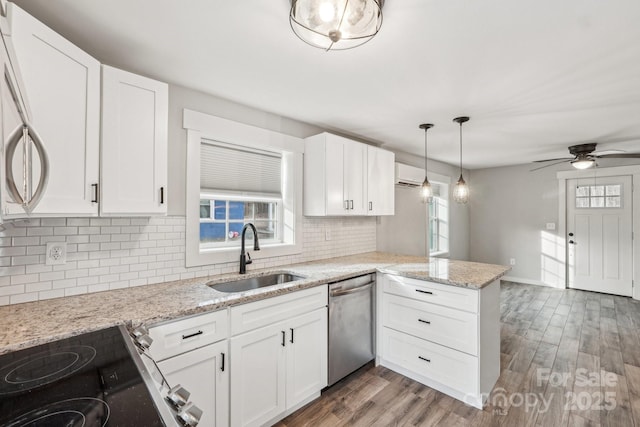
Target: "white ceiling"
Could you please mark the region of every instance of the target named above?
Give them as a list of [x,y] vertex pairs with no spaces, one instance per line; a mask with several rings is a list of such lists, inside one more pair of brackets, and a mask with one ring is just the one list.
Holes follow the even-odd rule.
[[500,166],[568,155],[566,147],[577,143],[599,142],[598,150],[618,149],[640,152],[640,0],[386,0],[382,30],[371,42],[353,50],[326,52],[307,46],[294,35],[288,23],[289,0],[106,0],[15,0],[21,6],[103,62],[316,125],[350,134],[402,151],[423,155],[423,134],[417,125],[429,121],[436,125],[429,133],[430,157],[455,165],[458,161],[458,127],[451,119],[462,114],[472,118],[464,127],[464,167],[473,168]]

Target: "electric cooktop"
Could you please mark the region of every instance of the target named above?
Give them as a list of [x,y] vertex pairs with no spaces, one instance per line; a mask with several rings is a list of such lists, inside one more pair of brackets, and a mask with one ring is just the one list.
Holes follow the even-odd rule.
[[6,354],[0,356],[0,426],[12,427],[25,426],[104,427],[111,426],[128,427],[165,426],[157,410],[152,397],[128,349],[127,339],[119,327],[105,329]]

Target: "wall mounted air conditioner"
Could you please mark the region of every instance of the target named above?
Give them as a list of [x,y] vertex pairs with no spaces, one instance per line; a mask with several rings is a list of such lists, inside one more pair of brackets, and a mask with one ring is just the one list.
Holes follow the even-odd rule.
[[421,186],[424,179],[424,170],[420,168],[415,167],[400,163],[395,163],[395,184],[406,187],[416,187]]

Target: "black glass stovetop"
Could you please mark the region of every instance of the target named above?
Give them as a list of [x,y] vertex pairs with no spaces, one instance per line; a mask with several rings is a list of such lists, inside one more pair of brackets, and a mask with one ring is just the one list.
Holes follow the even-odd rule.
[[114,327],[6,354],[0,356],[0,426],[13,427],[51,426],[60,427],[130,427],[164,426],[148,390],[125,344],[125,338],[118,327]]

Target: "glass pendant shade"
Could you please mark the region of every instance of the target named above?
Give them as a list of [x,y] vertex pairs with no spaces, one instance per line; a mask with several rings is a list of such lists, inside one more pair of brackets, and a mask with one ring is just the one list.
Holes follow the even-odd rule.
[[469,199],[469,188],[461,174],[457,182],[454,187],[453,192],[453,198],[455,202],[462,204],[466,204]]
[[433,189],[430,183],[427,178],[426,176],[425,179],[422,184],[421,189],[421,193],[422,201],[425,203],[429,203],[432,201],[433,195]]
[[382,26],[382,7],[385,0],[291,0],[290,24],[295,34],[302,40],[312,46],[326,50],[343,50],[353,48],[364,44],[376,35]]

